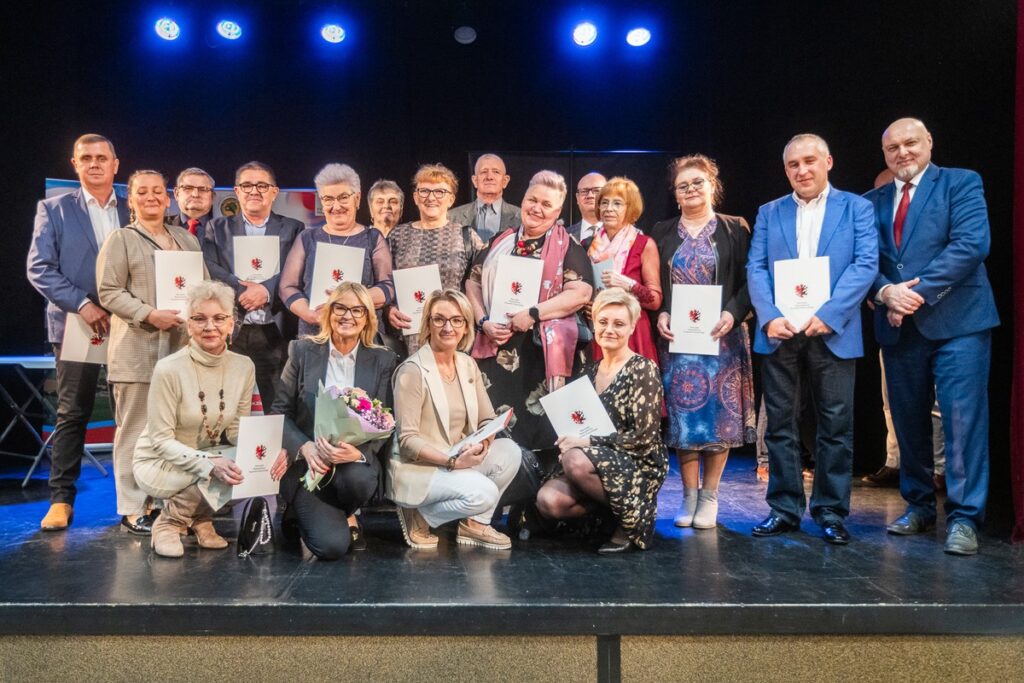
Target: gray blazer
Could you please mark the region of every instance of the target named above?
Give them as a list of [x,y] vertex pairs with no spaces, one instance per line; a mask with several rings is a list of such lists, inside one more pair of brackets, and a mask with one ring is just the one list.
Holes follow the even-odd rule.
[[[451,222],[473,228],[485,242],[489,242],[497,233],[491,233],[478,225],[479,213],[475,199],[470,202],[457,207],[449,211],[448,216]],[[520,207],[510,204],[503,196],[501,213],[499,219],[499,232],[511,227],[518,227],[521,223],[521,214]]]
[[[96,276],[96,261],[99,249],[82,190],[77,189],[72,192],[42,200],[38,203],[32,239],[27,258],[27,277],[32,286],[47,300],[46,319],[48,338],[51,343],[62,343],[66,313],[76,312],[86,298],[99,305]],[[118,199],[117,210],[121,225],[128,223],[128,209],[125,201]]]
[[[288,358],[283,371],[271,413],[284,415],[283,447],[287,449],[290,462],[294,462],[298,455],[299,448],[308,441],[313,440],[316,397],[319,385],[325,379],[328,363],[329,343],[320,344],[309,338],[302,338],[288,343]],[[397,357],[389,348],[360,346],[357,355],[354,384],[389,407],[393,406],[391,379],[397,363]],[[358,447],[367,459],[374,457],[383,449],[390,448],[391,439],[373,441]]]

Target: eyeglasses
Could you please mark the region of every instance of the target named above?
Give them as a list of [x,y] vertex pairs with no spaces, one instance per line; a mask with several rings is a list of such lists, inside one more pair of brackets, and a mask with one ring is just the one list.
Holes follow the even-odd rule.
[[438,329],[443,329],[446,324],[450,324],[453,329],[461,329],[465,326],[467,322],[466,318],[460,316],[456,316],[451,318],[445,318],[438,315],[429,317],[432,326]]
[[443,199],[446,195],[452,193],[447,189],[441,188],[435,189],[419,188],[414,191],[422,199],[427,199],[432,195],[438,199]]
[[211,194],[213,187],[203,186],[181,185],[175,188],[182,193],[187,195],[195,192],[201,195]]
[[237,187],[247,194],[251,194],[254,190],[260,194],[266,194],[270,189],[278,186],[263,182],[255,183],[249,182],[239,183]]
[[626,201],[620,198],[607,198],[602,199],[599,205],[600,209],[611,208],[620,209],[626,207]]
[[349,307],[339,303],[333,303],[331,306],[331,312],[339,317],[343,317],[347,314],[350,314],[353,319],[358,320],[364,318],[368,313],[368,309],[364,306],[359,306]]
[[332,207],[335,203],[342,204],[347,203],[351,198],[355,196],[355,193],[342,193],[335,196],[323,195],[320,196],[320,200],[322,205],[327,208]]
[[698,178],[689,183],[681,183],[675,186],[675,190],[681,193],[685,193],[691,188],[698,191],[702,189],[706,182],[703,178]]
[[201,315],[194,315],[189,317],[190,322],[200,328],[206,329],[208,323],[212,323],[215,327],[220,328],[226,325],[232,320],[231,316],[223,314],[219,314],[212,317],[208,317]]
[[594,195],[594,196],[598,195],[603,188],[603,186],[599,187],[579,188],[576,193],[578,196],[583,197]]

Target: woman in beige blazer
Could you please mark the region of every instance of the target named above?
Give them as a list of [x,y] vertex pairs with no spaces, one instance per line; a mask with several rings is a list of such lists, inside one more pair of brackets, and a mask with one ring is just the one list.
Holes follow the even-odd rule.
[[425,303],[420,329],[421,348],[397,369],[394,382],[399,451],[389,464],[388,495],[396,504],[405,539],[413,548],[433,548],[439,541],[428,529],[458,519],[457,543],[497,549],[511,548],[510,538],[489,526],[499,499],[520,468],[521,451],[511,439],[490,439],[464,446],[453,455],[448,454],[457,443],[496,416],[476,363],[465,351],[472,347],[474,333],[470,324],[472,309],[466,296],[454,289],[433,292]]
[[[106,240],[97,257],[97,280],[100,305],[112,314],[108,353],[108,376],[115,402],[116,429],[113,448],[117,510],[124,528],[133,534],[150,535],[153,519],[147,515],[147,495],[136,483],[132,469],[132,460],[136,442],[146,423],[149,382],[157,361],[182,347],[188,341],[182,314],[174,310],[156,310],[155,252],[160,251],[202,251],[198,240],[183,228],[165,224],[165,214],[170,202],[164,177],[157,171],[142,170],[134,172],[128,181],[128,204],[131,211],[131,222]],[[204,265],[204,278],[208,276]]]

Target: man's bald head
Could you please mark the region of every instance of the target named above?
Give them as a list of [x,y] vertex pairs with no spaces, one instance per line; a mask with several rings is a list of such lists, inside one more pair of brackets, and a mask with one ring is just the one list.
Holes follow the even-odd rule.
[[904,182],[909,182],[930,163],[933,143],[931,135],[921,119],[907,117],[896,120],[887,127],[882,136],[882,147],[887,166],[897,178]]

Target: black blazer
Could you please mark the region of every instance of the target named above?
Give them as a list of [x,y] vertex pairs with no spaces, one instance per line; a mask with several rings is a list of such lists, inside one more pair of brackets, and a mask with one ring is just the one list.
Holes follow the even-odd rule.
[[[283,371],[271,413],[284,415],[283,446],[287,449],[290,463],[295,461],[300,447],[308,441],[313,441],[315,404],[319,383],[323,382],[327,371],[329,343],[320,344],[309,338],[302,338],[288,343],[288,358]],[[372,397],[381,400],[384,405],[393,409],[392,376],[397,364],[397,357],[390,349],[359,346],[354,381],[355,386],[364,390]],[[376,459],[381,450],[389,447],[391,439],[368,442],[358,448],[368,460]]]
[[[746,266],[751,237],[750,227],[745,218],[716,213],[718,221],[713,240],[718,255],[717,274],[717,284],[722,285],[723,309],[731,313],[737,325],[743,321],[752,310],[746,279]],[[661,259],[661,277],[663,300],[660,312],[671,313],[672,275],[672,260],[682,241],[677,228],[680,219],[676,217],[656,224],[649,234],[656,241]]]

